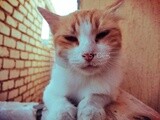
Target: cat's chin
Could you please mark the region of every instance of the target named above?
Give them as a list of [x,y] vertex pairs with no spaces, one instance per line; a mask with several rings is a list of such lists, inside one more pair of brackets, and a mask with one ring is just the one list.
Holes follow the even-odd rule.
[[99,66],[88,65],[80,68],[83,70],[86,71],[92,71],[99,68]]
[[76,70],[79,72],[83,74],[84,75],[90,76],[93,75],[98,74],[100,71],[100,66],[96,66],[89,65],[81,67],[80,67]]

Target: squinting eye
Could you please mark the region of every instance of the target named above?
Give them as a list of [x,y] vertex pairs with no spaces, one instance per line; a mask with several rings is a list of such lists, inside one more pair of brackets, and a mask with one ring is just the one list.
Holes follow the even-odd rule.
[[67,41],[74,42],[78,42],[78,39],[76,37],[72,36],[64,36],[64,37]]
[[110,33],[110,30],[106,30],[104,31],[103,31],[97,34],[95,39],[96,41],[97,43],[98,41],[98,40],[102,39]]

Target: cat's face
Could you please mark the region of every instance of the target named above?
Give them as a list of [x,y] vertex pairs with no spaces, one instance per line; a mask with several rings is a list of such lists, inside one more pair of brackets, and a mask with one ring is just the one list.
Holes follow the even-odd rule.
[[[88,11],[78,11],[71,14],[67,16],[59,17],[61,16],[54,16],[51,20],[51,17],[49,17],[49,23],[51,28],[54,35],[54,40],[56,55],[56,62],[63,67],[67,67],[71,70],[77,71],[87,75],[89,75],[104,71],[111,67],[115,62],[118,57],[121,47],[121,34],[120,30],[118,26],[118,19],[112,14],[107,13],[101,10],[92,10]],[[54,15],[52,14],[50,13],[50,15]]]

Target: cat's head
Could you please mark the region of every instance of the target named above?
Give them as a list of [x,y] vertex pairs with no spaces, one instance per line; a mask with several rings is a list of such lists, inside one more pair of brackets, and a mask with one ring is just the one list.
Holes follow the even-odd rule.
[[57,63],[63,67],[67,67],[71,70],[77,71],[87,75],[96,74],[96,73],[104,71],[110,68],[115,63],[119,55],[121,47],[121,33],[120,29],[118,25],[119,17],[117,17],[114,13],[120,5],[120,2],[107,9],[108,10],[87,10],[77,11],[66,16],[60,16],[41,8],[39,8],[39,10],[42,15],[46,20],[48,22],[54,36],[54,42],[56,54],[56,59],[55,63]]

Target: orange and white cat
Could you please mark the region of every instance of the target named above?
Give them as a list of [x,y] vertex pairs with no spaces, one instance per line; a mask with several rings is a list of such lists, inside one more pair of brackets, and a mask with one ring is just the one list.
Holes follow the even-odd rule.
[[52,78],[50,82],[46,88],[44,92],[43,100],[48,110],[47,120],[105,120],[107,117],[104,108],[107,105],[112,101],[116,100],[116,99],[121,81],[121,70],[119,65],[120,61],[121,41],[121,32],[119,26],[118,27],[119,17],[113,13],[117,10],[123,1],[120,0],[107,9],[103,10],[87,10],[77,11],[66,16],[60,16],[50,12],[42,8],[38,8],[40,12],[49,24],[53,34],[54,34],[55,55],[55,59],[54,66],[52,72]]

